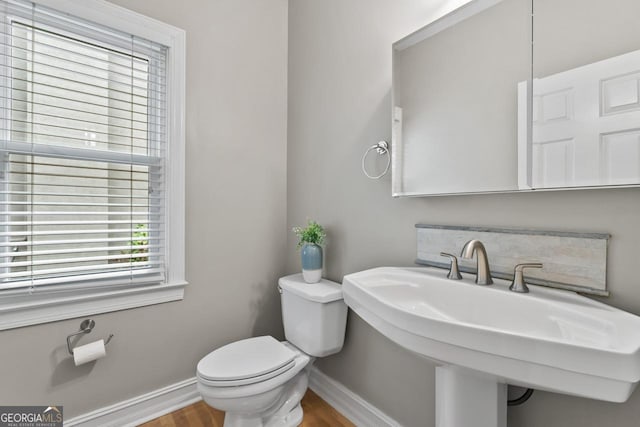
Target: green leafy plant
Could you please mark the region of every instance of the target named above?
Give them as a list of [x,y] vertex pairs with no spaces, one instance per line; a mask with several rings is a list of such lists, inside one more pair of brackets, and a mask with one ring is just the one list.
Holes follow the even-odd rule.
[[[131,246],[144,246],[148,245],[148,238],[149,234],[145,224],[136,224],[136,230],[133,234],[133,238],[136,239],[131,241]],[[146,248],[135,248],[130,251],[131,254],[139,254],[148,252]],[[142,257],[132,257],[130,262],[141,262],[148,261],[148,256]]]
[[309,220],[307,227],[294,227],[293,232],[298,236],[299,240],[298,244],[298,248],[302,247],[306,243],[312,244],[321,245],[326,237],[326,234],[323,227],[319,224],[313,220]]
[[[121,250],[120,253],[124,255],[142,254],[146,254],[149,250],[144,246],[148,245],[149,232],[145,224],[137,224],[132,235],[133,240],[128,243],[133,249]],[[132,256],[130,257],[125,257],[112,260],[109,263],[142,262],[149,261],[148,256]]]

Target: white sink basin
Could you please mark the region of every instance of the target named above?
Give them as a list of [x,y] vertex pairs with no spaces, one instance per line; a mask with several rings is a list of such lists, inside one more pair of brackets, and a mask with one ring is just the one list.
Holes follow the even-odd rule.
[[343,279],[344,302],[360,316],[383,334],[400,345],[441,364],[465,368],[485,376],[498,384],[511,384],[615,402],[626,401],[640,380],[640,317],[595,301],[572,292],[532,286],[528,295],[508,291],[509,282],[495,279],[495,285],[481,286],[474,284],[474,275],[465,275],[462,281],[447,280],[445,270],[430,268],[404,268],[382,267],[347,275]]

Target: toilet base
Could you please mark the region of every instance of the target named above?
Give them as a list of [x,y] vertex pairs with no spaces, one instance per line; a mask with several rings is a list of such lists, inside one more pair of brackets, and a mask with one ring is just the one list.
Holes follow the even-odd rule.
[[273,421],[267,425],[270,427],[295,427],[299,426],[302,422],[303,418],[303,411],[300,403],[298,403],[286,416],[277,420],[271,420]]
[[303,411],[300,403],[307,389],[308,385],[309,369],[310,365],[307,365],[302,371],[297,374],[289,381],[281,392],[280,397],[267,411],[260,413],[252,413],[229,411],[226,412],[223,427],[294,427],[301,424],[303,417]]
[[297,427],[302,423],[303,417],[303,411],[299,402],[288,414],[283,417],[281,417],[269,420],[266,424],[263,424],[262,419],[251,417],[246,417],[238,414],[226,413],[223,427]]

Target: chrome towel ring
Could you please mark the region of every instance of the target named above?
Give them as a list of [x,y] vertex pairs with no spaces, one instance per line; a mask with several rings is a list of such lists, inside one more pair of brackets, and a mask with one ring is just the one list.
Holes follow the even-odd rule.
[[[371,179],[378,179],[385,175],[388,171],[391,163],[391,160],[388,143],[385,141],[381,141],[373,145],[366,150],[362,158],[361,163],[362,170],[365,175],[366,176]],[[372,175],[367,172],[365,165],[365,161],[368,154],[374,150],[380,155],[387,155],[387,162],[383,172],[378,175]]]

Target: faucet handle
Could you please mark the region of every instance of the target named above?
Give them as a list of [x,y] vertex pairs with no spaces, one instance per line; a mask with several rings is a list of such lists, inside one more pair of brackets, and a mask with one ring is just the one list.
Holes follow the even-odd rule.
[[441,252],[440,254],[441,256],[450,258],[451,262],[449,273],[448,272],[447,278],[453,280],[458,280],[462,279],[462,277],[459,271],[457,257],[454,255],[449,253]]
[[521,293],[528,293],[529,289],[526,284],[524,280],[523,272],[525,268],[543,268],[543,263],[523,263],[521,264],[517,264],[514,269],[514,279],[509,289],[511,291]]

